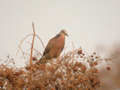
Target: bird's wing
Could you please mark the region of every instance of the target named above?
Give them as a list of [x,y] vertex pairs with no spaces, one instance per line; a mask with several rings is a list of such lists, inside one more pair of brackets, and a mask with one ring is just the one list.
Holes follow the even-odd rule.
[[59,34],[57,35],[51,39],[49,41],[44,51],[43,56],[49,53],[50,51],[54,46],[56,42],[56,39],[59,38],[60,35]]
[[43,56],[47,54],[48,52],[49,54],[49,52],[53,46],[55,42],[54,39],[54,38],[50,40],[47,45],[44,51]]
[[43,56],[48,53],[49,53],[49,52],[52,47],[52,42],[53,44],[52,40],[52,38],[48,43],[44,51]]

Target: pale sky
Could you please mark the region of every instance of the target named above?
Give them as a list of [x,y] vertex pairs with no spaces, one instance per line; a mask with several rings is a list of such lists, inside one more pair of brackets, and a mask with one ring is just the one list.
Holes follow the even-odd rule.
[[[69,34],[69,36],[66,40],[66,45],[69,49],[70,47],[70,43],[73,42],[77,48],[78,47],[82,46],[84,49],[88,50],[92,50],[98,45],[106,45],[108,46],[120,40],[120,0],[0,0],[0,57],[5,56],[8,54],[12,54],[16,53],[16,50],[21,39],[28,34],[32,32],[32,21],[34,21],[36,30],[36,32],[42,39],[45,44],[46,45],[49,39],[54,36],[62,29],[66,29]],[[37,49],[42,47],[41,46],[39,42]]]

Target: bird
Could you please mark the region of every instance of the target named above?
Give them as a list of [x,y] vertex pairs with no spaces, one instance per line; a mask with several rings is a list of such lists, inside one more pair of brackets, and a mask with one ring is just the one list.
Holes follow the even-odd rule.
[[42,56],[39,61],[40,64],[44,64],[48,62],[48,60],[52,60],[51,59],[59,57],[61,53],[63,50],[65,43],[65,37],[68,36],[68,35],[65,29],[62,29],[58,34],[49,40],[47,45],[44,51]]

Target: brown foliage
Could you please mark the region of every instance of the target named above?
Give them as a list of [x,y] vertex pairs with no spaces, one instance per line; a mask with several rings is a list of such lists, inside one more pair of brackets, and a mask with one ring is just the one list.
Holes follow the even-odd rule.
[[[32,66],[28,65],[27,65],[22,69],[15,69],[15,67],[8,67],[7,65],[3,65],[3,63],[0,67],[0,86],[2,89],[11,90],[21,90],[25,89],[30,90],[95,90],[100,87],[100,81],[98,77],[98,70],[96,67],[98,64],[99,59],[97,58],[96,60],[96,54],[92,54],[92,58],[91,55],[82,54],[78,53],[78,50],[76,50],[65,54],[65,55],[53,60],[48,60],[51,61],[46,64],[33,64]],[[93,60],[94,57],[94,62]],[[82,55],[82,59],[81,57]],[[91,65],[92,64],[94,65]]]

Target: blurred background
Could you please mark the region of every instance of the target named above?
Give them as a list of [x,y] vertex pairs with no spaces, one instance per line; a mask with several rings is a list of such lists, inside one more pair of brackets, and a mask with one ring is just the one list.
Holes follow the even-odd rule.
[[[120,1],[118,0],[74,0],[76,1],[70,0],[40,0],[0,0],[0,43],[1,41],[0,50],[0,56],[3,56],[9,54],[13,54],[16,50],[21,39],[27,35],[27,34],[32,33],[32,21],[35,23],[36,33],[40,36],[44,43],[46,45],[49,39],[58,33],[63,28],[67,30],[69,34],[70,37],[66,40],[67,47],[70,48],[70,46],[69,46],[71,42],[74,42],[75,46],[78,47],[82,46],[84,48],[89,51],[93,50],[98,46],[105,45],[106,47],[110,47],[111,45],[120,41],[120,35],[119,37],[120,31],[120,24],[119,26],[120,20]],[[41,49],[41,44],[37,42],[37,49]]]
[[[5,57],[10,54],[12,56],[16,57],[16,52],[18,48],[19,43],[23,37],[24,37],[29,34],[32,33],[32,20],[35,24],[36,33],[40,36],[40,37],[44,43],[46,45],[49,39],[54,36],[62,29],[66,29],[69,34],[69,36],[66,40],[66,49],[70,50],[73,45],[77,48],[81,47],[80,46],[89,52],[96,51],[101,55],[111,57],[114,63],[111,65],[113,69],[109,73],[104,70],[101,71],[105,73],[100,73],[101,81],[102,79],[105,86],[101,89],[108,90],[119,90],[120,86],[120,77],[119,79],[120,74],[119,70],[120,58],[120,43],[119,45],[120,39],[120,0],[0,0],[0,56],[2,59],[5,55]],[[43,51],[43,48],[41,44],[37,39],[35,42],[35,48],[41,52]],[[17,60],[17,63],[20,65],[24,63],[24,60],[20,59],[22,60]],[[29,49],[30,47],[30,43],[29,46],[25,43],[23,48],[29,47],[27,48]]]

